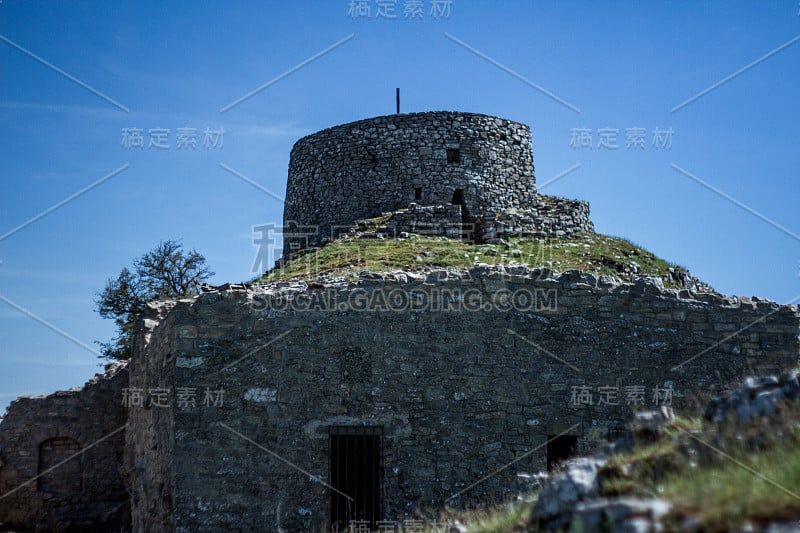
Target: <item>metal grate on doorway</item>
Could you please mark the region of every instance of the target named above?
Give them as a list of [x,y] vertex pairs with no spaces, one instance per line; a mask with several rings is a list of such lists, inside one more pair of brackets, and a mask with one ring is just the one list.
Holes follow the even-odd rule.
[[382,498],[383,466],[382,446],[383,426],[330,426],[328,430],[330,437],[330,474],[331,486],[336,490],[331,490],[330,522],[333,531],[346,531],[352,524],[366,525],[373,529],[382,516]]

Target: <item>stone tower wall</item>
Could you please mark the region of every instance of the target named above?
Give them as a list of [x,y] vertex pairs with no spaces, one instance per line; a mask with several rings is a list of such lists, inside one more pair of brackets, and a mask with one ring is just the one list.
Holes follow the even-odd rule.
[[[452,204],[457,190],[462,190],[466,217],[493,213],[508,208],[529,208],[536,204],[536,194],[530,129],[524,124],[485,115],[453,112],[428,112],[384,116],[333,127],[300,139],[291,151],[284,217],[284,254],[293,251],[293,246],[301,248],[323,242],[352,226],[356,220],[372,217],[402,208],[413,202],[423,205]],[[311,235],[293,239],[292,233]]]

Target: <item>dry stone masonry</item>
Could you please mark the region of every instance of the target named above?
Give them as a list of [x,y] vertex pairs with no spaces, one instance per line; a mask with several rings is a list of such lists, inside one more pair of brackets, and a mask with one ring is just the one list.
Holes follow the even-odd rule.
[[[656,278],[630,283],[583,273],[480,266],[469,270],[365,275],[356,282],[307,285],[300,282],[206,292],[195,299],[178,302],[168,313],[155,306],[138,338],[132,368],[139,384],[176,390],[191,388],[225,391],[224,404],[179,407],[176,394],[166,409],[131,409],[128,438],[129,466],[139,476],[133,488],[134,529],[214,530],[218,529],[314,531],[331,525],[338,500],[331,487],[342,489],[341,462],[354,459],[337,443],[348,442],[366,465],[353,476],[372,477],[379,510],[360,509],[390,521],[405,520],[419,510],[452,505],[475,505],[512,496],[516,472],[543,470],[565,450],[542,445],[550,438],[573,451],[589,451],[622,431],[632,411],[664,404],[667,389],[676,408],[700,408],[703,394],[752,371],[774,372],[798,362],[798,311],[793,307],[662,287]],[[526,453],[524,460],[471,488],[473,483]],[[637,386],[644,392],[637,404],[626,397]],[[746,333],[729,337],[746,326]]]
[[346,232],[340,235],[355,236],[361,238],[395,238],[410,233],[428,236],[440,236],[473,242],[494,243],[513,237],[529,237],[541,239],[553,238],[570,238],[579,233],[594,233],[594,228],[589,216],[589,203],[550,196],[539,196],[538,207],[525,209],[509,208],[494,214],[473,217],[471,222],[464,222],[462,205],[449,205],[420,206],[415,201],[406,208],[369,219],[360,220]]
[[32,530],[36,527],[43,531],[112,531],[128,521],[129,497],[123,482],[122,459],[124,436],[127,413],[121,404],[122,392],[128,382],[128,371],[124,362],[110,366],[104,374],[98,374],[83,387],[39,397],[22,397],[12,402],[0,424],[0,526]]
[[300,139],[293,148],[290,161],[284,217],[285,236],[284,253],[321,244],[347,230],[358,220],[405,208],[413,202],[423,206],[456,204],[462,206],[462,222],[471,222],[474,217],[493,214],[507,208],[534,208],[537,202],[530,130],[526,125],[504,119],[477,114],[450,112],[429,112],[378,117],[330,128]]

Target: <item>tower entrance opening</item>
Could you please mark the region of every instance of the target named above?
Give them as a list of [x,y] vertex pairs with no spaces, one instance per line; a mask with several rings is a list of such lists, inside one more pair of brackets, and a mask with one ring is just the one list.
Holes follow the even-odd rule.
[[476,224],[472,219],[468,210],[465,199],[464,190],[459,188],[460,189],[455,189],[450,203],[453,205],[457,205],[461,206],[461,236],[462,240],[473,243],[478,241],[478,232],[476,228]]

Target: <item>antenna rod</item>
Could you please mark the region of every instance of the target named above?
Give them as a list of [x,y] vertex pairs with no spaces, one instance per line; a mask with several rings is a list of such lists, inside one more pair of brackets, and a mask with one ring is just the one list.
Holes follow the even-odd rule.
[[396,88],[396,113],[399,114],[400,112],[400,88]]

